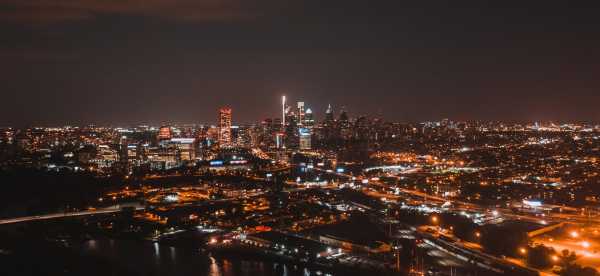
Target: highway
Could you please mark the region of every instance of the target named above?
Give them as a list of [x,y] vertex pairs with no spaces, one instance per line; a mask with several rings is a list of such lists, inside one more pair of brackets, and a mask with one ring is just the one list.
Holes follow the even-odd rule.
[[[27,222],[43,220],[58,219],[62,218],[75,217],[104,214],[117,213],[123,210],[119,208],[105,208],[107,209],[89,210],[75,212],[61,213],[57,213],[41,215],[30,216],[0,219],[0,225],[4,225],[11,224]],[[285,184],[297,186],[294,188],[284,190],[284,192],[295,192],[305,190],[307,189],[307,187],[301,186],[294,182],[289,182]],[[237,200],[234,198],[225,198],[227,199],[213,200],[211,201],[215,202],[222,201],[226,201]],[[264,193],[251,194],[247,197],[254,197],[262,195]],[[143,207],[137,207],[136,210],[143,210]],[[264,179],[254,179],[257,180],[267,180],[263,178]],[[323,188],[333,188],[328,186]]]
[[[542,221],[549,223],[554,221],[561,222],[565,221],[575,223],[588,223],[592,222],[596,223],[600,223],[600,217],[593,217],[577,214],[553,213],[548,213],[543,217],[539,217],[534,215],[518,214],[514,214],[512,210],[505,208],[493,208],[502,213],[502,215],[508,218],[520,220],[524,220],[539,223]],[[459,211],[475,211],[484,212],[490,208],[472,203],[430,195],[421,191],[403,188],[399,188],[400,192],[422,198],[426,201],[435,201],[439,203],[449,202],[453,205],[453,209]],[[397,199],[402,197],[397,195],[377,192],[366,192],[367,195],[383,198]],[[367,184],[369,185],[382,188],[391,188],[383,182],[370,179]],[[315,170],[333,174],[350,179],[354,176],[351,175],[337,172],[327,172],[316,167]]]

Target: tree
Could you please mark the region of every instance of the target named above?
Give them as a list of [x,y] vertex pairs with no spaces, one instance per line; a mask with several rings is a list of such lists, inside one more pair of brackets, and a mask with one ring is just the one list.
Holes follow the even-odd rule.
[[561,252],[561,266],[563,267],[567,267],[572,264],[576,261],[577,257],[575,252],[569,252],[569,250],[565,249]]
[[571,252],[566,249],[561,252],[561,264],[562,268],[560,275],[563,276],[596,276],[600,275],[594,268],[588,267],[583,267],[575,263],[577,256],[575,252]]
[[594,268],[588,267],[583,267],[579,265],[572,263],[570,264],[569,264],[565,267],[563,269],[560,273],[561,276],[596,276],[600,275]]
[[552,262],[551,258],[555,253],[554,249],[541,245],[528,249],[527,259],[527,263],[533,267],[537,268],[542,269],[548,268],[552,266]]
[[499,255],[516,256],[518,253],[518,248],[528,244],[528,235],[523,231],[492,225],[484,227],[480,238],[482,245],[485,251]]

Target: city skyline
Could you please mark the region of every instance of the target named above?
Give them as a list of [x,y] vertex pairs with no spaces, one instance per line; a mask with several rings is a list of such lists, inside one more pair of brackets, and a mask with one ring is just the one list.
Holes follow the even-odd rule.
[[557,1],[506,1],[222,0],[0,0],[0,181],[0,270],[3,276],[72,275],[103,276],[109,275],[328,276],[600,276],[600,25],[599,2]]
[[[372,119],[379,119],[387,123],[414,124],[423,124],[448,120],[459,122],[487,122],[491,123],[496,122],[510,124],[521,124],[525,125],[532,124],[556,125],[567,124],[583,124],[592,126],[600,124],[600,120],[580,119],[575,119],[571,120],[565,119],[505,119],[482,119],[470,118],[460,119],[445,117],[436,117],[428,119],[416,120],[391,120],[380,114],[356,113],[344,106],[340,106],[337,110],[333,104],[327,104],[326,109],[321,112],[313,112],[314,109],[310,103],[306,106],[311,112],[313,123],[322,123],[328,120],[328,111],[332,111],[333,121],[338,121],[339,117],[342,112],[349,116],[349,120],[355,120],[362,117]],[[93,122],[88,121],[76,123],[71,122],[19,124],[13,125],[0,125],[3,128],[14,128],[18,129],[35,128],[60,127],[85,127],[89,126],[102,127],[116,127],[127,128],[145,126],[157,127],[170,126],[206,126],[219,127],[220,115],[214,116],[215,112],[220,113],[223,108],[229,109],[231,113],[235,110],[227,105],[229,107],[216,107],[213,111],[212,117],[205,120],[146,120],[126,122],[118,122],[114,123],[97,121]],[[263,117],[256,120],[232,117],[231,122],[231,126],[250,125],[263,123],[267,120],[278,119],[282,119],[281,114],[271,114],[273,115]],[[293,102],[292,104],[300,103],[304,104],[306,102]]]

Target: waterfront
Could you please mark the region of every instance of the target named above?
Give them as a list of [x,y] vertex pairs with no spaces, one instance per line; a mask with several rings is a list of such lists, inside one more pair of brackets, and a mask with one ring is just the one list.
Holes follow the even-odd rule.
[[[213,255],[196,248],[166,245],[148,241],[101,239],[93,239],[85,242],[75,249],[83,256],[98,257],[104,259],[114,267],[120,267],[140,275],[171,275],[175,276],[194,275],[229,276],[264,275],[312,275],[327,274],[299,266],[261,259],[250,256],[236,256],[232,254],[222,255]],[[330,275],[338,275],[334,273]]]

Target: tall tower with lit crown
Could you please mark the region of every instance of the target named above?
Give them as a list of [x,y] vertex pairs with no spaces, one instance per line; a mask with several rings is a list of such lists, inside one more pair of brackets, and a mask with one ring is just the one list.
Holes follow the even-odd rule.
[[331,124],[334,120],[333,108],[332,108],[331,104],[329,104],[325,113],[325,121],[327,124]]
[[286,95],[282,96],[282,129],[285,128],[286,122],[285,123],[286,111]]
[[220,147],[231,147],[232,145],[231,127],[232,123],[232,112],[231,108],[226,107],[219,109],[219,126],[218,141]]
[[304,121],[305,111],[305,106],[304,102],[297,102],[297,107],[298,111],[297,116],[297,121],[299,125],[303,125]]

